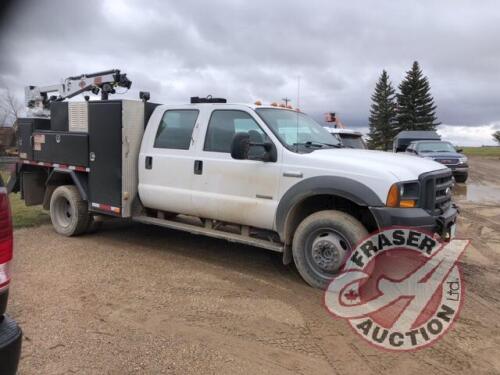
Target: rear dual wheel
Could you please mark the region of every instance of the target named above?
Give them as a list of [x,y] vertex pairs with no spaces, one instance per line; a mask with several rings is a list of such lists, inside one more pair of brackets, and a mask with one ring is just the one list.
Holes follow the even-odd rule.
[[78,190],[74,185],[64,185],[56,188],[52,194],[50,204],[50,215],[53,226],[57,233],[67,236],[75,236],[85,233],[92,225],[93,220],[88,211],[88,203],[82,199]]
[[337,275],[357,244],[368,235],[366,228],[354,217],[344,212],[333,210],[327,210],[314,213],[301,222],[294,235],[292,249],[294,262],[302,278],[311,286],[323,289],[327,287],[332,278]]

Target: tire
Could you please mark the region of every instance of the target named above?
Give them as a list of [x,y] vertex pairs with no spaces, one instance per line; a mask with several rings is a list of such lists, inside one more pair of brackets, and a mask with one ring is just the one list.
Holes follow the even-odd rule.
[[458,183],[465,183],[468,178],[468,174],[467,173],[465,174],[455,175],[455,181]]
[[86,201],[82,200],[80,195],[76,187],[72,185],[64,185],[55,189],[51,197],[50,204],[50,215],[53,226],[57,233],[64,235],[69,237],[79,235],[86,232],[89,226],[90,218],[88,210],[88,205]]
[[339,271],[356,245],[368,235],[366,228],[354,217],[344,212],[333,210],[315,212],[303,220],[297,228],[293,238],[292,248],[294,263],[302,278],[312,287],[325,289],[330,281]]

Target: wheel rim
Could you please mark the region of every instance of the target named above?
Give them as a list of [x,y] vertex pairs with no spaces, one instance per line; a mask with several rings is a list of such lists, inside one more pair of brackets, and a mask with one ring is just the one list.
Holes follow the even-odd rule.
[[317,230],[310,234],[306,242],[306,258],[311,269],[319,276],[323,278],[331,278],[338,272],[346,260],[351,251],[351,245],[344,235],[334,229],[328,228],[323,228]]
[[56,201],[54,205],[54,212],[55,218],[58,224],[63,227],[67,227],[71,225],[74,215],[74,209],[68,200],[64,197],[59,197]]

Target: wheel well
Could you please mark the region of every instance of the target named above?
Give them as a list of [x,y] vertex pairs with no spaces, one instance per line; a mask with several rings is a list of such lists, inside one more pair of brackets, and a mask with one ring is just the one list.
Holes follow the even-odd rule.
[[287,216],[283,235],[283,239],[286,245],[288,245],[292,243],[293,236],[298,225],[308,216],[316,212],[329,209],[335,209],[349,214],[356,218],[364,225],[368,232],[371,232],[377,229],[377,225],[375,219],[367,206],[361,206],[348,199],[334,195],[313,195],[315,196],[308,197],[299,202],[292,208]]

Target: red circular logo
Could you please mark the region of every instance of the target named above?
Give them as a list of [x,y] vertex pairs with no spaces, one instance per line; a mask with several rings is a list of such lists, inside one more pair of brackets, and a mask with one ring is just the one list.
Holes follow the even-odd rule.
[[338,317],[346,319],[356,333],[372,344],[380,348],[396,351],[416,350],[431,344],[441,337],[457,318],[462,304],[464,291],[458,261],[468,244],[468,240],[452,240],[448,242],[441,242],[427,233],[405,228],[392,228],[378,232],[361,242],[351,254],[341,273],[331,281],[325,292],[324,299],[325,305],[329,312]]

